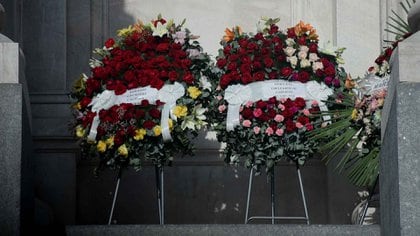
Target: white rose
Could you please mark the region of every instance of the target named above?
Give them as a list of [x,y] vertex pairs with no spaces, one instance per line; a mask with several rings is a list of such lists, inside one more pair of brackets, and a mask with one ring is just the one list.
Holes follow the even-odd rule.
[[298,56],[298,58],[302,60],[302,59],[306,59],[307,55],[307,52],[303,51],[299,51]]
[[306,68],[311,66],[311,62],[307,59],[304,59],[300,61],[300,67],[302,68]]
[[314,62],[318,60],[319,60],[319,58],[316,53],[310,53],[309,56],[309,61]]
[[313,71],[315,72],[319,69],[321,69],[322,71],[323,67],[323,64],[320,62],[314,62],[312,66]]
[[290,63],[293,69],[294,68],[295,68],[297,64],[298,60],[299,59],[295,56],[291,56],[293,57],[287,57],[287,61],[290,62]]
[[295,52],[297,50],[294,48],[289,46],[284,49],[283,50],[287,56],[291,57]]
[[308,53],[309,49],[307,46],[301,45],[303,46],[300,46],[299,50],[303,52],[304,52]]
[[286,41],[285,40],[287,46],[291,46],[295,45],[295,43],[294,39],[290,38],[287,38]]

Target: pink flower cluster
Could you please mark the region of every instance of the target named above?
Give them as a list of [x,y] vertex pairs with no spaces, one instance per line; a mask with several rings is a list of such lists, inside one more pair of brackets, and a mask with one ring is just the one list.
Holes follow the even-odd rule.
[[313,114],[319,112],[319,108],[316,101],[311,104],[310,108],[306,108],[307,106],[306,101],[300,97],[293,99],[277,99],[273,97],[266,101],[261,100],[254,102],[247,102],[243,107],[242,105],[240,113],[241,121],[241,125],[246,128],[250,128],[254,134],[258,134],[263,133],[269,136],[274,135],[281,136],[285,133],[291,133],[304,128],[307,132],[314,128],[311,122],[313,119]]

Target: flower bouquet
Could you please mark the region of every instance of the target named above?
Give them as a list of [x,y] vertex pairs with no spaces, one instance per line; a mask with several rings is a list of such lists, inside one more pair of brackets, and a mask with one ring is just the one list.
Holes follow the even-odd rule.
[[281,160],[291,160],[301,165],[313,154],[313,144],[306,137],[306,132],[314,129],[322,123],[322,118],[319,114],[320,109],[326,111],[326,105],[323,101],[336,91],[342,89],[346,74],[339,66],[342,60],[340,56],[343,50],[330,51],[322,50],[318,47],[318,36],[314,28],[310,25],[302,22],[284,32],[279,30],[277,25],[278,19],[263,19],[259,24],[261,29],[255,35],[242,33],[240,26],[225,30],[226,34],[221,42],[223,48],[219,50],[219,54],[216,65],[220,70],[221,75],[215,98],[212,105],[214,109],[211,115],[217,135],[219,141],[227,143],[224,151],[225,161],[229,163],[238,161],[240,157],[244,157],[246,167],[256,167],[257,172],[266,166],[266,171],[271,171],[275,163]]
[[[327,163],[334,158],[339,159],[337,166],[340,172],[345,172],[351,183],[358,186],[365,187],[373,187],[377,179],[379,172],[379,156],[381,145],[381,118],[382,110],[387,92],[391,71],[389,63],[393,50],[397,47],[399,42],[410,36],[410,30],[407,23],[393,11],[394,16],[389,16],[390,22],[386,22],[393,30],[388,29],[387,31],[396,35],[396,41],[387,41],[391,43],[376,59],[374,65],[370,67],[364,77],[353,80],[350,77],[346,79],[345,86],[348,92],[335,96],[330,99],[329,104],[335,111],[332,122],[329,126],[310,132],[309,137],[314,141],[319,143],[319,151],[324,154],[324,159]],[[410,6],[406,7],[402,2],[401,4],[407,13]],[[343,151],[343,156],[338,154]]]
[[172,20],[167,21],[159,15],[157,19],[147,24],[140,22],[120,30],[116,39],[108,39],[103,48],[94,49],[95,58],[90,60],[91,72],[89,76],[83,74],[75,83],[71,95],[76,101],[73,105],[75,117],[74,131],[77,137],[81,139],[82,150],[85,155],[98,156],[100,161],[100,166],[108,165],[112,166],[131,165],[138,169],[144,160],[150,161],[156,165],[161,166],[171,161],[174,155],[181,154],[192,154],[193,148],[190,138],[196,135],[198,130],[207,124],[206,109],[212,89],[212,63],[208,55],[204,53],[198,42],[194,40],[197,36],[192,35],[189,30],[183,28],[184,20],[181,25],[176,25]]

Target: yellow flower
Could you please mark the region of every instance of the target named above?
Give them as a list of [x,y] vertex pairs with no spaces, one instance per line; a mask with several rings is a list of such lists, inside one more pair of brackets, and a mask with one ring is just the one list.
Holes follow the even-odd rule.
[[97,147],[96,145],[98,152],[100,152],[102,153],[106,151],[107,147],[106,142],[101,140],[97,143]]
[[189,86],[187,90],[189,94],[189,95],[192,99],[196,99],[197,97],[201,95],[202,92],[196,87],[194,86],[190,86],[190,88]]
[[153,131],[155,135],[155,136],[159,136],[161,134],[162,130],[160,126],[158,125],[156,125],[153,129]]
[[168,125],[171,130],[172,130],[173,126],[173,120],[171,119],[168,120]]
[[351,116],[352,119],[355,120],[356,120],[357,116],[358,118],[358,113],[357,109],[353,109]]
[[121,145],[118,149],[119,156],[120,155],[126,157],[128,156],[128,149],[124,143],[123,145]]
[[83,126],[81,126],[80,125],[76,127],[76,135],[78,138],[82,138],[85,134],[85,130],[81,127]]
[[80,102],[76,102],[78,103],[73,104],[72,108],[78,110],[82,109],[81,108]]
[[121,29],[117,31],[118,35],[118,36],[123,37],[130,35],[135,29],[130,25],[131,26],[129,26],[126,28]]
[[138,141],[141,140],[143,140],[145,135],[146,135],[147,131],[145,129],[141,128],[142,129],[136,129],[134,139]]
[[109,138],[105,140],[106,146],[107,144],[108,148],[112,148],[114,144],[114,136],[113,136],[109,137]]
[[180,117],[186,116],[188,111],[188,108],[185,106],[175,106],[175,108],[173,110],[173,114],[177,117],[179,118]]

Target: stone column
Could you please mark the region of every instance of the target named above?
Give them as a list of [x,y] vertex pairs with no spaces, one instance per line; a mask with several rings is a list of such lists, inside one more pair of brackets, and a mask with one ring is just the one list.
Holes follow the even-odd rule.
[[21,222],[21,175],[22,133],[22,87],[19,83],[19,49],[18,44],[13,42],[6,37],[0,34],[0,126],[0,178],[1,182],[0,191],[0,233],[6,235],[19,235]]
[[420,162],[419,158],[420,148],[420,138],[419,134],[420,120],[420,76],[419,72],[420,60],[420,32],[417,32],[399,44],[396,50],[391,61],[392,69],[391,79],[388,91],[388,96],[384,108],[382,120],[382,144],[380,178],[381,224],[381,235],[417,235],[420,231]]

